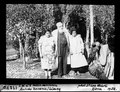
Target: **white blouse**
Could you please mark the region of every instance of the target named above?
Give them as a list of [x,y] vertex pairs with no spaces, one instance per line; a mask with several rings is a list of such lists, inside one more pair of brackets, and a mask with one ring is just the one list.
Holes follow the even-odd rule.
[[43,56],[45,54],[50,54],[54,53],[54,52],[53,48],[55,43],[54,42],[53,37],[50,37],[48,38],[44,36],[41,36],[41,37],[38,42],[42,48],[42,52]]
[[72,36],[70,36],[70,52],[72,52],[74,54],[80,53],[84,48],[84,45],[81,37],[79,36],[81,35],[78,35],[74,37]]

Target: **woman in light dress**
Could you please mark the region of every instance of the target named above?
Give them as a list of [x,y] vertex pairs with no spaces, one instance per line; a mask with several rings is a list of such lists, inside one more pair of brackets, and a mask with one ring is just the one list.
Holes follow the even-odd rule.
[[84,67],[88,66],[88,64],[84,55],[83,56],[84,50],[84,46],[83,41],[80,34],[77,34],[75,28],[72,30],[72,35],[70,37],[70,47],[71,61],[71,65],[72,71],[73,71],[78,74],[79,73],[78,70],[79,72],[81,68]]
[[47,31],[43,37],[42,35],[38,42],[39,46],[39,49],[41,61],[41,68],[44,69],[45,73],[45,77],[47,78],[51,78],[51,72],[54,66],[55,62],[55,44],[53,38],[52,36],[51,38],[51,35],[49,31]]

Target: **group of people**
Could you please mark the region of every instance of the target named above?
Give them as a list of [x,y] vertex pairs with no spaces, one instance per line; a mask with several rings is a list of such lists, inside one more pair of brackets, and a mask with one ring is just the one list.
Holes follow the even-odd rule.
[[84,53],[84,44],[80,34],[77,34],[77,33],[75,28],[72,28],[71,33],[65,28],[64,28],[62,23],[60,22],[56,23],[57,29],[52,31],[53,32],[47,31],[46,30],[45,35],[41,36],[38,42],[39,51],[41,60],[41,67],[45,72],[45,77],[51,79],[51,72],[56,69],[57,69],[57,71],[58,77],[62,77],[62,76],[67,74],[68,66],[69,64],[72,70],[76,73],[74,74],[79,74],[79,68],[86,66],[88,66],[87,60],[86,59],[83,53]]

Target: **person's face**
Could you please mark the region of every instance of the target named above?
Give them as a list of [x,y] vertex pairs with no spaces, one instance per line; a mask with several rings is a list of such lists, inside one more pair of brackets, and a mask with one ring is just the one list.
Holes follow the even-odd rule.
[[50,32],[47,31],[45,35],[47,36],[45,37],[50,37]]
[[73,38],[74,37],[77,35],[76,31],[73,31],[72,34]]
[[63,29],[63,25],[61,25],[57,26],[58,29],[62,30]]

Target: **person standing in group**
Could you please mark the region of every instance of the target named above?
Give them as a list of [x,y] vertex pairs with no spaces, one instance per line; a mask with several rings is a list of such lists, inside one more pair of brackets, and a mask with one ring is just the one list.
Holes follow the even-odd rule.
[[69,49],[69,44],[68,39],[67,30],[63,28],[63,24],[60,22],[59,22],[56,24],[57,28],[57,29],[52,32],[52,34],[54,38],[56,45],[56,51],[58,63],[58,77],[62,77],[62,76],[67,74],[67,57]]
[[[72,34],[70,38],[70,47],[71,61],[71,71],[74,71],[76,75],[77,74],[78,74],[82,67],[84,67],[88,66],[88,64],[84,55],[83,56],[84,50],[84,44],[80,34],[77,34],[76,31],[75,27],[72,27],[71,29],[72,33],[71,31]],[[84,70],[83,68],[82,70]]]
[[41,68],[44,69],[45,73],[45,77],[50,79],[51,77],[51,71],[54,66],[55,60],[55,43],[53,39],[53,37],[51,37],[50,31],[46,31],[45,35],[43,37],[42,35],[38,42],[40,55],[41,61]]

